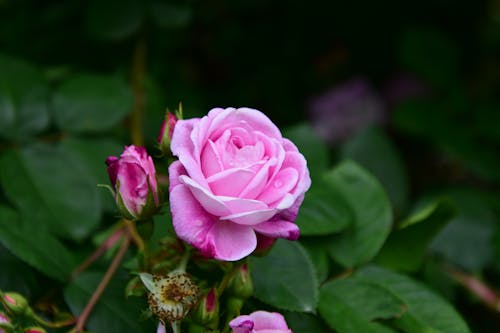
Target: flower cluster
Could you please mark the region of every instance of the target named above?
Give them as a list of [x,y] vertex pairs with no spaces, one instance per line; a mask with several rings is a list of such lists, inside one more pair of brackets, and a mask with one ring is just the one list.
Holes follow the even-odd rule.
[[[237,261],[249,255],[256,250],[270,247],[278,237],[295,241],[299,236],[299,227],[294,223],[305,193],[310,188],[311,182],[305,158],[291,141],[285,138],[268,117],[258,110],[246,108],[214,108],[205,117],[185,120],[179,118],[183,113],[178,111],[177,116],[167,113],[158,138],[158,143],[163,155],[178,158],[169,165],[169,202],[173,226],[178,237],[197,249],[203,256],[223,261]],[[168,322],[175,326],[193,309],[192,319],[208,327],[216,327],[218,323],[218,289],[212,288],[202,294],[185,271],[185,266],[166,275],[141,273],[140,278],[147,289],[150,308],[163,325]],[[127,146],[119,158],[111,155],[106,161],[110,180],[118,207],[125,218],[136,221],[150,219],[158,210],[161,205],[155,167],[151,158],[143,147]],[[281,314],[262,311],[257,311],[248,315],[237,316],[229,324],[234,333],[291,332]],[[238,314],[245,299],[253,293],[253,287],[246,264],[242,264],[229,281],[227,287],[227,300],[234,308],[232,313]],[[165,331],[164,326],[159,325],[159,332]]]

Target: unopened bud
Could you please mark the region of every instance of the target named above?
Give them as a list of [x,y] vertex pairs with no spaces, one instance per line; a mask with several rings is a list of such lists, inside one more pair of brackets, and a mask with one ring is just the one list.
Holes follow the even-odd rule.
[[8,292],[3,294],[3,302],[9,310],[16,314],[29,314],[31,311],[30,307],[29,309],[29,304],[25,298],[21,295],[17,293],[12,292]]
[[0,333],[4,333],[5,331],[3,330],[8,330],[9,333],[11,329],[12,330],[13,327],[11,323],[10,319],[5,313],[1,312],[0,313]]
[[32,327],[25,329],[24,333],[46,333],[45,329],[38,327]]
[[248,266],[246,263],[245,263],[240,266],[238,270],[230,281],[227,290],[228,294],[237,298],[245,299],[253,295],[253,284]]
[[[165,115],[165,118],[162,124],[157,140],[159,144],[160,149],[164,155],[170,155],[170,146],[173,133],[176,123],[179,118],[175,115],[167,111]],[[180,104],[180,110],[182,110],[182,104]],[[178,111],[177,114],[178,114],[183,111]]]
[[211,288],[200,301],[197,306],[193,311],[191,316],[194,321],[199,324],[205,326],[209,328],[215,329],[218,325],[219,311],[219,301],[217,291],[215,288]]
[[146,273],[141,273],[140,278],[148,290],[148,301],[151,311],[163,322],[171,322],[178,321],[184,318],[197,302],[199,298],[199,288],[193,282],[187,273],[177,271],[173,271],[167,275],[153,275]]

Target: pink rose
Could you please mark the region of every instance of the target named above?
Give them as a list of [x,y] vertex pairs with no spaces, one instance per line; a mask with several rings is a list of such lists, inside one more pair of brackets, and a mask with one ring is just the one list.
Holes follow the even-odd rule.
[[257,311],[247,315],[242,315],[232,320],[229,325],[232,329],[233,333],[293,333],[288,327],[284,318],[281,314],[275,312]]
[[137,147],[132,145],[126,147],[120,157],[110,156],[105,160],[108,167],[108,173],[111,183],[115,190],[115,197],[118,205],[122,213],[126,217],[134,219],[149,217],[157,208],[159,203],[155,167],[151,158],[143,147]]
[[311,183],[305,159],[292,142],[282,137],[278,128],[260,111],[247,108],[217,108],[211,110],[208,115],[202,118],[177,121],[171,143],[172,154],[180,158],[169,167],[170,188],[170,205],[173,218],[173,225],[178,236],[201,251],[204,255],[218,259],[231,261],[238,260],[252,253],[257,247],[257,233],[260,239],[286,238],[295,241],[299,235],[299,230],[294,221],[303,198]]

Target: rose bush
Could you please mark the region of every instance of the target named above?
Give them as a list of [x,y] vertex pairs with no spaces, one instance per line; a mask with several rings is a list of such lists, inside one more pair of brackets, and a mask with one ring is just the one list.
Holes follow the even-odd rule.
[[278,128],[260,111],[247,108],[214,108],[205,117],[186,120],[178,120],[175,126],[171,143],[172,154],[179,158],[169,166],[170,192],[170,204],[175,231],[179,237],[200,250],[206,256],[229,261],[238,260],[252,253],[259,244],[268,244],[271,239],[282,238],[297,240],[300,231],[294,222],[305,193],[309,189],[311,182],[305,158],[293,143],[282,136]]
[[284,317],[280,314],[275,312],[257,311],[247,315],[241,315],[232,320],[229,324],[232,329],[233,333],[293,333],[288,327]]
[[115,198],[120,209],[123,215],[132,219],[145,218],[151,215],[157,209],[159,202],[155,167],[151,158],[147,153],[145,148],[131,145],[126,147],[120,157],[110,156],[106,159],[107,170],[111,183],[115,190]]

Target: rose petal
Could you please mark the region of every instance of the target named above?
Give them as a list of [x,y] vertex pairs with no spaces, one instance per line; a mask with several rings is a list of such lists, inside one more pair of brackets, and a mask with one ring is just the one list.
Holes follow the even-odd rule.
[[232,214],[242,213],[244,212],[269,209],[269,207],[261,201],[249,199],[240,198],[226,197],[219,197],[219,199],[223,201],[226,207],[228,207]]
[[237,317],[230,321],[229,325],[232,329],[234,333],[249,333],[253,330],[254,325],[253,321],[251,317],[247,315],[243,315]]
[[214,194],[218,195],[227,196],[233,196],[237,197],[245,187],[253,178],[255,175],[254,171],[243,168],[234,168],[232,169],[228,169],[213,175],[207,179],[208,183]]
[[270,219],[278,212],[274,209],[266,209],[264,210],[252,211],[241,213],[233,214],[221,217],[221,220],[229,220],[235,223],[243,225],[253,225],[261,223]]
[[200,121],[199,118],[195,118],[187,120],[179,120],[176,124],[173,135],[171,145],[171,150],[174,156],[177,156],[191,178],[203,187],[208,189],[208,185],[201,169],[200,162],[200,155],[194,155],[195,150],[195,146],[191,138],[191,134],[190,134],[195,126]]
[[265,187],[268,181],[269,177],[269,169],[275,166],[279,161],[275,158],[270,158],[260,169],[238,196],[244,198],[252,199],[256,198],[262,191]]
[[230,214],[230,210],[226,207],[224,203],[214,195],[198,184],[194,180],[184,175],[179,176],[179,181],[184,184],[187,185],[196,199],[207,212],[216,216],[222,216]]
[[282,314],[275,312],[257,311],[250,314],[249,316],[253,320],[254,324],[253,330],[272,329],[288,329],[287,324]]
[[278,173],[268,184],[261,194],[257,199],[262,201],[269,205],[283,199],[286,194],[287,194],[295,187],[299,177],[297,170],[290,168],[285,168]]
[[249,227],[240,225],[227,221],[217,221],[212,227],[207,236],[208,239],[210,239],[214,246],[214,258],[221,260],[232,261],[239,260],[247,256],[255,250],[257,242],[255,232]]
[[169,167],[168,171],[169,175],[169,191],[172,191],[173,188],[178,185],[181,184],[179,177],[182,175],[186,175],[187,173],[180,161],[174,161]]
[[170,194],[170,207],[172,215],[172,222],[177,236],[198,249],[206,256],[213,257],[215,253],[213,243],[208,240],[208,234],[212,227],[217,222],[217,218],[210,214],[200,205],[186,185],[181,184],[173,188]]
[[303,155],[297,152],[287,151],[285,154],[285,158],[283,162],[282,169],[289,168],[293,168],[297,170],[299,174],[299,178],[296,185],[290,192],[295,197],[307,191],[311,185],[311,181],[308,170],[306,161]]
[[119,191],[123,202],[128,211],[134,216],[138,216],[146,202],[148,192],[149,192],[146,175],[142,167],[136,163],[123,163],[120,159],[118,170],[117,181],[119,184]]
[[257,232],[271,238],[283,238],[291,240],[298,240],[300,233],[298,226],[294,223],[286,221],[277,220],[275,221],[270,221],[251,226]]
[[216,173],[221,172],[224,168],[222,162],[222,160],[217,150],[215,145],[210,139],[205,146],[202,153],[201,162],[201,167],[203,172],[206,177],[209,177]]

